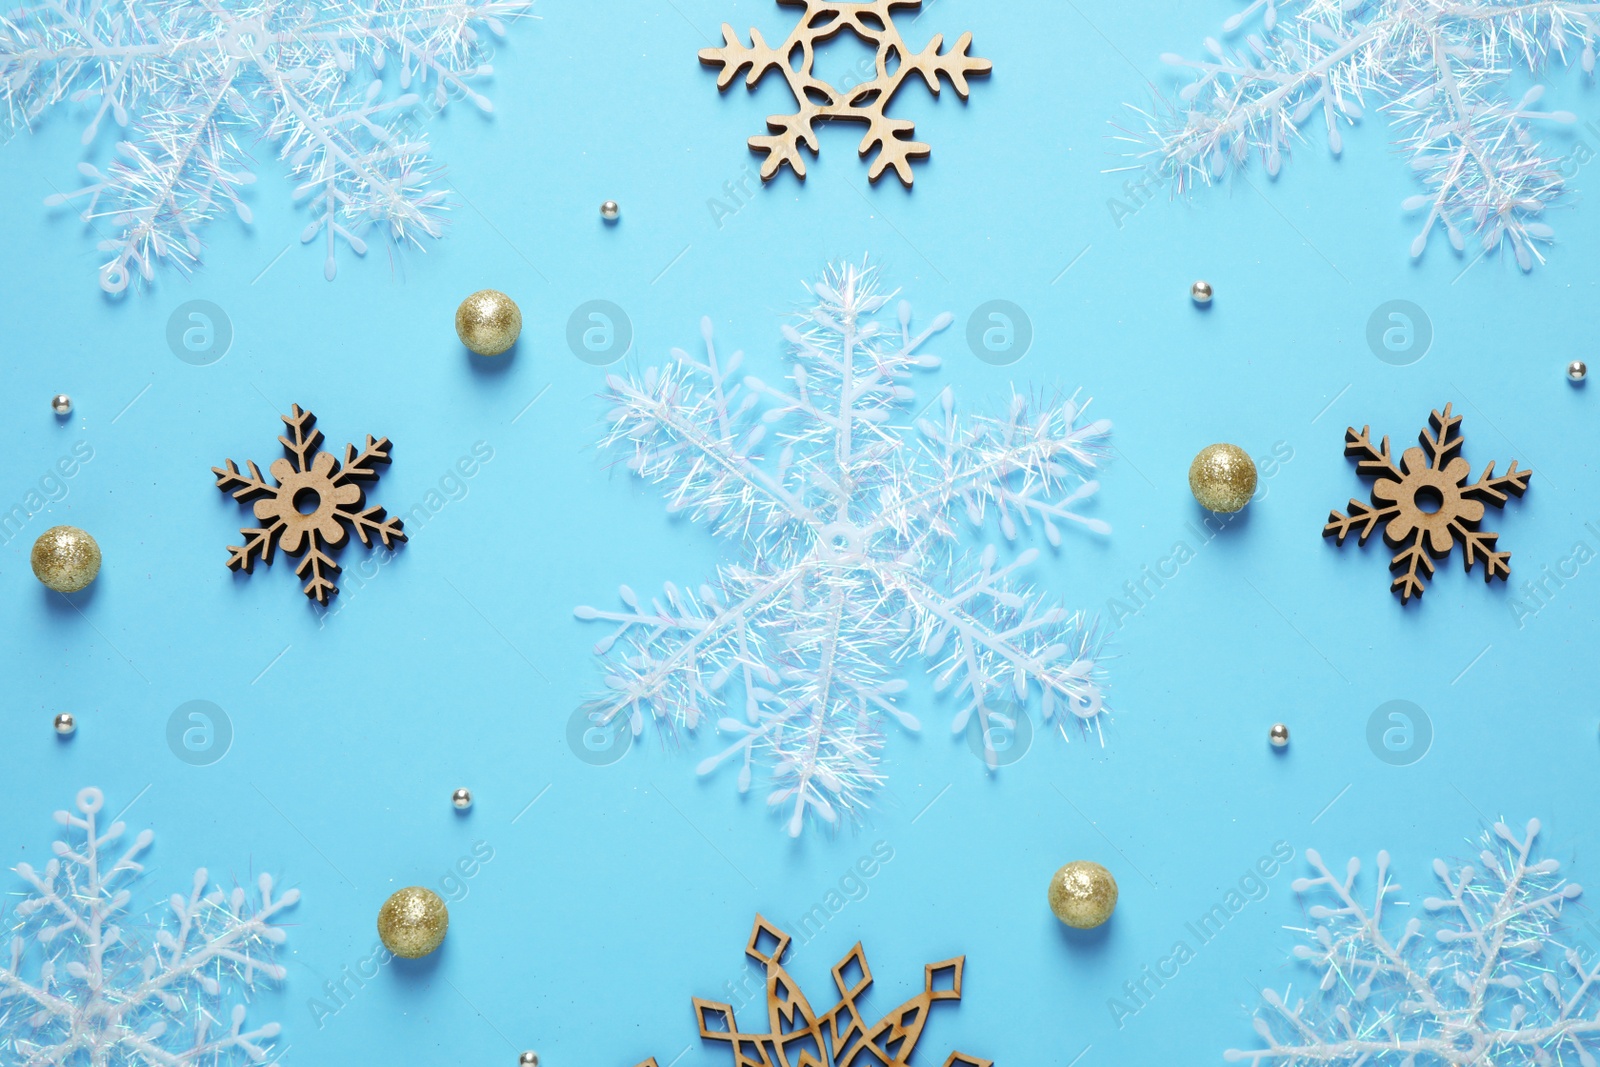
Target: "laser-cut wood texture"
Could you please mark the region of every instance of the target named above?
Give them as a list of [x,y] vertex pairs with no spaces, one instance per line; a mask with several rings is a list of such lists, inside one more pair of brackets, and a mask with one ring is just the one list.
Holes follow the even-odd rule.
[[[857,1003],[874,981],[862,945],[858,942],[832,970],[840,1000],[824,1013],[818,1014],[781,963],[792,939],[758,914],[745,953],[765,968],[767,1027],[766,1032],[741,1032],[731,1004],[693,998],[700,1035],[704,1041],[728,1044],[736,1067],[913,1067],[912,1057],[935,1002],[960,1001],[965,957],[926,965],[923,990],[870,1026],[858,1011]],[[992,1061],[952,1052],[943,1067],[993,1067]],[[638,1067],[658,1067],[653,1057]]]
[[[946,77],[964,100],[969,95],[968,78],[990,74],[991,62],[968,54],[973,35],[964,32],[950,51],[940,54],[944,36],[936,34],[921,53],[912,52],[895,25],[895,9],[919,10],[923,0],[875,0],[858,3],[825,2],[821,0],[777,0],[781,4],[806,8],[796,27],[782,44],[771,47],[753,27],[750,46],[744,44],[731,24],[723,24],[725,45],[700,51],[701,63],[719,67],[718,90],[726,90],[740,71],[748,68],[746,87],[754,88],[768,72],[777,71],[785,78],[798,107],[794,114],[768,116],[769,135],[750,138],[751,151],[766,153],[760,177],[770,181],[785,163],[803,180],[807,173],[801,145],[819,154],[818,123],[840,121],[867,123],[868,129],[858,149],[862,157],[877,148],[869,167],[869,179],[875,183],[890,166],[908,188],[914,183],[911,162],[931,155],[930,145],[914,140],[914,122],[887,117],[886,109],[905,83],[918,74],[936,97],[941,92],[940,76]],[[836,87],[814,75],[815,48],[848,29],[876,50],[874,78],[846,88]],[[798,52],[798,67],[789,59]]]
[[1476,482],[1469,483],[1472,465],[1458,454],[1465,442],[1458,429],[1462,420],[1449,406],[1431,413],[1430,426],[1419,435],[1420,446],[1406,450],[1397,467],[1387,436],[1374,446],[1369,427],[1347,429],[1345,455],[1356,458],[1358,475],[1374,479],[1370,504],[1351,499],[1349,515],[1333,510],[1322,534],[1341,544],[1355,530],[1362,546],[1381,522],[1385,542],[1396,551],[1389,568],[1397,573],[1391,587],[1404,603],[1422,594],[1434,570],[1434,559],[1445,559],[1458,541],[1463,546],[1465,567],[1469,572],[1477,561],[1483,561],[1485,581],[1509,578],[1511,553],[1497,551],[1497,533],[1478,530],[1487,503],[1502,509],[1511,495],[1520,496],[1527,490],[1532,470],[1519,470],[1515,460],[1505,474],[1497,477],[1492,461]]
[[270,566],[275,547],[292,556],[302,556],[295,573],[305,580],[304,594],[324,605],[338,590],[332,579],[341,568],[324,549],[340,545],[350,529],[369,547],[376,538],[386,547],[406,540],[401,520],[386,515],[382,507],[363,508],[362,482],[377,480],[379,465],[389,463],[390,441],[367,436],[363,449],[346,444],[343,464],[330,453],[317,450],[324,435],[314,428],[315,415],[293,404],[290,415],[281,417],[288,434],[279,437],[287,456],[274,461],[268,469],[276,484],[269,483],[252,460],[242,472],[230,458],[223,467],[212,467],[217,487],[241,502],[254,500],[254,514],[263,526],[243,529],[244,545],[229,547],[228,568],[250,573],[257,559]]

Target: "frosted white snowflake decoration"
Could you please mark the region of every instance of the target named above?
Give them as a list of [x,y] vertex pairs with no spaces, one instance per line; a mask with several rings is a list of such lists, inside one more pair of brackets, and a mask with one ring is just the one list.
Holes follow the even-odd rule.
[[1426,213],[1410,251],[1420,257],[1436,225],[1459,253],[1470,237],[1487,253],[1508,244],[1519,266],[1529,271],[1553,236],[1543,212],[1561,197],[1566,178],[1585,157],[1542,144],[1533,133],[1538,122],[1573,123],[1572,112],[1539,110],[1542,85],[1509,96],[1517,67],[1531,74],[1576,60],[1592,75],[1600,23],[1594,5],[1580,0],[1426,0],[1254,0],[1223,24],[1230,43],[1208,38],[1200,61],[1167,54],[1163,61],[1196,73],[1175,104],[1164,102],[1143,117],[1148,128],[1134,136],[1144,157],[1181,190],[1222,179],[1259,154],[1269,175],[1276,176],[1292,143],[1307,122],[1322,122],[1331,153],[1342,151],[1341,124],[1362,119],[1369,93],[1387,113],[1410,168],[1426,191],[1403,201],[1404,211]]
[[607,694],[589,710],[597,725],[624,717],[636,737],[649,719],[668,734],[710,722],[732,743],[698,767],[702,775],[737,757],[740,792],[748,790],[758,760],[774,779],[768,805],[788,808],[788,831],[798,836],[811,813],[830,825],[858,812],[881,779],[879,753],[885,719],[916,731],[919,720],[898,704],[900,661],[915,653],[928,661],[938,690],[953,694],[957,735],[973,724],[994,767],[997,731],[1010,729],[1037,692],[1041,716],[1065,734],[1069,722],[1094,731],[1102,720],[1098,627],[1018,580],[1039,553],[1031,548],[1004,563],[992,544],[971,560],[959,545],[962,522],[980,529],[992,515],[1008,541],[1037,524],[1054,546],[1065,523],[1107,533],[1107,525],[1074,510],[1099,490],[1086,476],[1101,461],[1110,423],[1085,421],[1075,400],[1039,402],[1017,395],[999,417],[958,420],[949,389],[911,427],[904,419],[916,400],[910,377],[940,364],[922,348],[953,319],[944,313],[914,336],[909,304],[900,302],[897,323],[879,315],[894,294],[882,292],[874,268],[838,266],[808,288],[816,303],[783,331],[794,363],[786,386],[738,375],[743,353],[718,356],[709,319],[703,320],[704,358],[674,350],[672,362],[638,376],[608,378],[609,444],[624,448],[632,472],[663,487],[670,506],[739,548],[744,558],[696,589],[669,584],[648,606],[623,586],[624,611],[577,608],[578,618],[617,624],[595,649],[605,660]]
[[296,184],[294,198],[313,216],[299,237],[326,240],[325,276],[333,279],[338,241],[364,255],[367,232],[377,226],[399,245],[441,236],[446,202],[422,124],[460,95],[487,114],[492,105],[471,83],[492,73],[490,38],[529,8],[531,0],[100,0],[35,0],[0,16],[0,95],[10,127],[30,128],[57,104],[88,105],[83,144],[93,144],[107,115],[123,133],[110,164],[79,163],[83,186],[50,195],[47,205],[83,202],[82,218],[100,239],[102,289],[121,293],[137,273],[148,283],[159,260],[185,271],[201,258],[201,233],[218,213],[252,219],[239,190],[255,180],[249,148],[259,141],[276,153]]
[[1562,908],[1581,894],[1581,887],[1562,879],[1558,861],[1530,859],[1541,824],[1531,819],[1521,837],[1501,822],[1485,835],[1478,865],[1455,866],[1436,859],[1433,868],[1445,895],[1423,900],[1429,922],[1415,915],[1402,921],[1386,912],[1401,887],[1390,880],[1388,853],[1378,853],[1376,885],[1370,909],[1356,899],[1355,881],[1362,865],[1352,858],[1343,876],[1333,875],[1314,850],[1305,854],[1319,876],[1294,882],[1296,893],[1315,893],[1327,901],[1308,909],[1317,926],[1294,954],[1321,972],[1320,992],[1307,1001],[1269,991],[1255,1025],[1267,1048],[1228,1051],[1227,1059],[1254,1064],[1392,1065],[1396,1067],[1579,1064],[1592,1067],[1600,1050],[1600,965],[1574,948]]
[[54,818],[69,830],[42,872],[23,862],[15,870],[30,890],[15,909],[16,923],[7,960],[0,960],[0,1062],[9,1067],[120,1067],[138,1064],[178,1067],[203,1064],[212,1067],[265,1061],[280,1025],[271,1022],[246,1031],[244,1003],[225,1008],[222,998],[253,989],[257,978],[282,979],[285,969],[272,962],[273,947],[286,937],[270,920],[299,899],[298,889],[273,897],[271,876],[260,875],[256,901],[241,888],[207,890],[207,871],[197,870],[189,892],[169,898],[170,917],[150,927],[122,925],[132,898],[129,886],[143,870],[137,858],[152,845],[153,835],[146,829],[120,854],[104,851],[115,845],[126,827],[120,822],[97,829],[103,794],[90,787],[77,794],[77,814],[59,810]]

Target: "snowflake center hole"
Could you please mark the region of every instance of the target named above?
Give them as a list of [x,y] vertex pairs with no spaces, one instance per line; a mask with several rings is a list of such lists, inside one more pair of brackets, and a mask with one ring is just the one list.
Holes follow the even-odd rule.
[[1444,498],[1440,490],[1433,486],[1429,485],[1420,487],[1415,493],[1413,502],[1417,509],[1426,514],[1436,514],[1443,506]]
[[307,486],[296,491],[292,499],[293,506],[300,515],[310,515],[319,510],[322,500],[320,493],[314,489]]
[[850,99],[855,89],[877,78],[877,45],[860,37],[854,30],[847,28],[828,40],[816,44],[813,51],[812,76],[827,83],[839,92],[842,101]]

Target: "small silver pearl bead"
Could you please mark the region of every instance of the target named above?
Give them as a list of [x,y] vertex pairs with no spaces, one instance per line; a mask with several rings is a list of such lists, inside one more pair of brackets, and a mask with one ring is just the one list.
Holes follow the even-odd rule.
[[615,200],[607,200],[601,205],[600,212],[602,218],[608,222],[612,222],[617,221],[620,217],[620,206]]
[[71,713],[63,712],[57,714],[54,718],[54,729],[59,735],[69,736],[75,733],[76,727],[75,717]]
[[1208,282],[1203,280],[1198,280],[1191,285],[1191,296],[1195,303],[1204,305],[1210,303],[1214,294],[1213,286]]
[[1284,723],[1273,724],[1269,732],[1269,740],[1274,748],[1284,748],[1288,746],[1290,734],[1289,729]]
[[538,1067],[540,1061],[537,1053],[531,1050],[522,1052],[519,1057],[519,1067]]
[[1585,380],[1587,375],[1587,366],[1585,362],[1580,360],[1570,362],[1567,368],[1567,376],[1571,382],[1581,382]]
[[62,393],[56,395],[52,398],[51,405],[53,411],[58,415],[66,415],[71,413],[73,407],[71,397],[67,394]]
[[455,808],[463,811],[469,809],[473,803],[473,797],[471,791],[465,788],[457,788],[452,795],[452,802]]

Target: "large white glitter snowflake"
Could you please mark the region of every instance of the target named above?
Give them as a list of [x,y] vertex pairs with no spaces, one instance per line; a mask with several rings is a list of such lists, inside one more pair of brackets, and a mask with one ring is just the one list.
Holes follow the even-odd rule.
[[253,215],[240,190],[255,180],[250,149],[260,141],[277,154],[296,184],[294,198],[313,216],[299,238],[326,240],[325,276],[333,279],[338,241],[364,255],[367,231],[377,226],[402,245],[440,236],[446,202],[422,124],[459,96],[487,113],[492,105],[471,83],[492,73],[490,40],[531,5],[529,0],[36,0],[0,16],[0,96],[9,126],[32,128],[50,108],[69,102],[88,110],[82,143],[93,144],[107,116],[123,133],[108,164],[79,163],[82,187],[50,195],[48,205],[83,201],[82,217],[100,239],[102,288],[122,292],[138,272],[148,283],[159,260],[185,271],[201,258],[201,234],[216,214],[234,214],[247,224]]
[[1294,882],[1296,893],[1315,893],[1327,901],[1308,909],[1317,925],[1295,955],[1321,972],[1320,991],[1307,1001],[1269,991],[1255,1025],[1267,1048],[1228,1051],[1227,1059],[1261,1065],[1454,1065],[1458,1067],[1575,1064],[1592,1067],[1600,1050],[1600,964],[1581,958],[1563,915],[1564,905],[1581,895],[1581,887],[1562,878],[1557,860],[1531,858],[1541,824],[1532,819],[1521,836],[1501,822],[1485,835],[1478,865],[1453,866],[1436,858],[1433,869],[1445,895],[1425,898],[1422,907],[1436,918],[1394,917],[1389,899],[1401,890],[1390,878],[1388,853],[1379,852],[1371,908],[1357,900],[1354,886],[1362,864],[1353,858],[1342,876],[1331,873],[1314,850],[1305,853],[1319,876]]
[[579,607],[578,617],[618,624],[595,648],[605,659],[607,693],[589,712],[598,725],[625,716],[636,737],[649,719],[669,733],[711,722],[732,743],[698,768],[703,775],[733,757],[742,759],[738,788],[748,791],[758,759],[774,779],[768,805],[788,807],[788,832],[798,836],[810,812],[830,824],[858,811],[880,781],[881,724],[890,718],[915,731],[919,720],[899,705],[901,661],[915,653],[929,661],[935,687],[956,704],[952,731],[962,733],[973,719],[992,767],[998,731],[1009,731],[1037,693],[1040,715],[1065,733],[1069,721],[1094,730],[1102,718],[1098,625],[1018,580],[1039,553],[1031,548],[1004,563],[992,544],[972,559],[960,547],[962,525],[981,529],[992,516],[1008,541],[1037,524],[1053,546],[1069,522],[1104,534],[1108,526],[1073,510],[1099,490],[1085,475],[1100,462],[1110,423],[1085,421],[1078,402],[1015,397],[999,417],[958,420],[949,389],[908,426],[915,399],[910,378],[940,363],[922,347],[953,320],[947,313],[913,335],[909,304],[899,302],[897,322],[880,315],[894,294],[881,291],[874,268],[837,267],[808,287],[816,304],[783,330],[794,363],[786,387],[738,375],[743,353],[720,357],[705,319],[703,360],[675,350],[672,362],[638,376],[608,378],[609,444],[624,448],[634,474],[663,486],[671,511],[685,514],[737,547],[744,557],[698,588],[669,584],[648,606],[624,586],[622,612]]
[[1567,178],[1585,158],[1536,139],[1535,122],[1575,123],[1572,112],[1540,110],[1541,85],[1512,94],[1519,68],[1536,76],[1548,66],[1579,62],[1586,73],[1593,73],[1600,9],[1584,0],[1252,0],[1222,27],[1229,43],[1208,37],[1201,60],[1166,54],[1163,61],[1195,73],[1174,105],[1161,101],[1134,138],[1142,156],[1181,189],[1217,181],[1258,156],[1273,177],[1306,122],[1321,122],[1332,154],[1342,151],[1341,125],[1362,119],[1369,94],[1387,114],[1412,172],[1426,190],[1403,201],[1403,210],[1425,214],[1410,251],[1419,257],[1437,225],[1459,253],[1470,235],[1485,253],[1507,244],[1524,271],[1543,259],[1540,247],[1554,237],[1543,212],[1560,198]]
[[280,1025],[272,1022],[246,1031],[244,1003],[222,1003],[254,988],[257,977],[282,979],[285,970],[272,961],[273,948],[286,937],[270,920],[299,899],[298,889],[273,897],[271,877],[262,873],[254,901],[243,888],[207,890],[207,871],[196,870],[190,891],[169,898],[170,918],[125,927],[132,895],[129,887],[143,870],[137,858],[151,846],[154,835],[146,829],[123,852],[107,851],[123,835],[124,823],[97,826],[104,799],[98,788],[79,792],[76,813],[57,811],[55,819],[69,830],[42,871],[20,862],[15,871],[30,889],[15,909],[16,920],[8,960],[0,960],[0,1062],[9,1067],[118,1067],[147,1064],[169,1067],[210,1066],[265,1062]]

